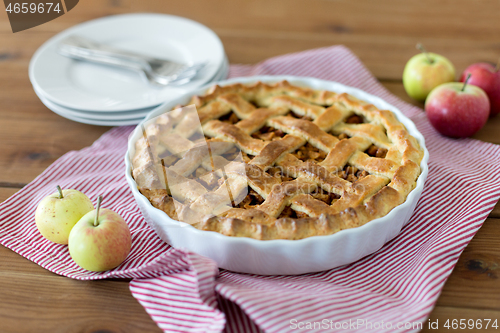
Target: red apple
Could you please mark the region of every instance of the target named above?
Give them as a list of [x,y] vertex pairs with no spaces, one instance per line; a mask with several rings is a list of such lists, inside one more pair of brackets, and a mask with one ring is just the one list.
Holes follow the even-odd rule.
[[443,84],[434,89],[429,95],[425,104],[425,110],[431,123],[437,131],[444,135],[452,137],[467,137],[472,135],[484,126],[489,116],[490,105],[488,97],[482,89],[476,86],[455,82]]
[[71,231],[69,237],[69,251],[72,258],[79,266],[85,269],[96,272],[109,270],[118,266],[125,260],[129,253],[131,248],[131,234],[127,224],[121,216],[114,212],[108,209],[100,209],[100,204],[103,197],[99,197],[96,210],[91,211],[82,217],[76,224]]
[[490,110],[490,117],[500,113],[500,75],[499,66],[495,67],[494,65],[487,63],[476,63],[469,66],[463,73],[460,79],[461,82],[464,82],[468,74],[471,74],[471,77],[467,83],[482,88],[489,97],[491,109]]

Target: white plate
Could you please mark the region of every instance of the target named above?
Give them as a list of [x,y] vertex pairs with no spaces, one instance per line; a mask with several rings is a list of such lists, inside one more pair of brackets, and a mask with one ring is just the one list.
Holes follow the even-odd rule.
[[80,110],[68,108],[66,108],[53,102],[45,96],[43,94],[37,87],[33,87],[35,92],[42,102],[44,104],[56,113],[65,117],[67,115],[71,117],[82,118],[90,120],[88,121],[94,120],[117,121],[143,118],[150,112],[155,108],[149,108],[118,112],[119,111],[111,112],[98,112],[92,111],[88,112],[84,110]]
[[[33,87],[37,94],[43,96],[44,98],[52,103],[56,104],[65,109],[69,113],[74,113],[74,115],[86,118],[103,119],[116,119],[131,118],[131,115],[138,113],[142,115],[143,114],[151,111],[159,105],[147,108],[122,111],[105,111],[89,110],[69,108],[63,106],[50,99],[50,96],[45,95],[37,86],[33,86]],[[221,67],[214,77],[207,83],[221,80],[226,79],[229,71],[229,62],[226,56],[223,63]]]
[[[105,126],[120,126],[137,124],[150,112],[155,108],[149,108],[127,111],[99,112],[73,109],[64,107],[53,102],[42,93],[37,87],[33,86],[35,92],[45,106],[57,114],[71,120],[84,123]],[[227,76],[229,71],[229,64],[227,58],[226,58],[220,71],[214,78],[214,81],[224,80]]]
[[[183,222],[175,221],[162,211],[153,207],[147,198],[138,191],[137,185],[131,175],[131,164],[130,157],[135,155],[135,143],[142,135],[141,124],[137,127],[129,138],[128,150],[125,156],[126,169],[125,176],[135,198],[146,220],[154,229],[161,239],[175,247],[182,247],[215,260],[219,267],[238,272],[268,275],[283,274],[300,274],[326,270],[356,261],[363,257],[376,251],[398,234],[403,226],[408,222],[421,195],[428,172],[427,162],[429,157],[423,136],[412,122],[395,107],[380,99],[361,90],[334,82],[310,78],[287,76],[257,76],[253,77],[229,79],[218,84],[223,85],[241,83],[248,84],[260,81],[269,83],[284,80],[296,85],[337,92],[345,92],[373,104],[378,108],[392,111],[406,127],[409,133],[415,137],[424,150],[424,155],[421,165],[421,172],[414,190],[410,192],[405,202],[391,210],[386,216],[371,221],[361,227],[344,230],[329,236],[316,236],[298,240],[269,240],[263,241],[250,238],[225,236],[216,232],[199,230]],[[191,96],[203,94],[212,85],[208,85],[159,107],[149,114],[145,121],[172,109],[176,104],[185,104]]]
[[225,80],[228,76],[230,67],[229,62],[226,55],[224,62],[224,64],[214,80],[212,82]]
[[[75,26],[56,35],[41,46],[34,55],[30,63],[29,73],[32,84],[50,100],[64,107],[92,111],[120,111],[146,108],[155,106],[180,95],[212,80],[219,71],[224,60],[224,51],[221,41],[213,31],[198,23],[181,17],[159,14],[128,14],[107,17],[94,20]],[[147,83],[139,73],[70,59],[56,53],[58,43],[71,34],[78,34],[117,47],[179,62],[192,63],[206,62],[207,64],[190,83],[177,87],[155,87]]]
[[103,120],[97,119],[92,119],[76,116],[72,114],[68,113],[67,109],[56,104],[48,100],[44,97],[38,94],[37,90],[35,88],[35,92],[45,106],[52,111],[57,114],[63,117],[76,122],[93,125],[104,126],[120,126],[135,125],[141,122],[147,114],[143,115],[145,116],[126,119]]

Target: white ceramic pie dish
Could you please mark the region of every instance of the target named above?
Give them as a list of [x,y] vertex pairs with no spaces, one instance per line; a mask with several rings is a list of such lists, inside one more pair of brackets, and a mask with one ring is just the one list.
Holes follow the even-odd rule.
[[139,192],[136,182],[131,175],[132,171],[131,158],[136,153],[134,144],[142,135],[141,124],[148,120],[172,109],[175,105],[188,103],[192,95],[203,95],[214,83],[212,83],[166,103],[153,110],[129,137],[128,150],[125,156],[126,171],[125,175],[132,192],[146,220],[162,240],[177,248],[183,248],[210,258],[216,261],[219,267],[237,272],[267,275],[300,274],[325,270],[351,263],[378,250],[387,242],[396,236],[404,225],[408,222],[421,195],[428,172],[427,164],[429,156],[423,136],[417,129],[413,122],[402,114],[397,108],[377,97],[355,88],[346,86],[339,83],[311,78],[288,76],[255,76],[227,80],[218,82],[220,86],[237,83],[249,84],[258,81],[270,83],[286,80],[295,85],[336,92],[346,92],[379,108],[392,111],[406,127],[410,134],[414,136],[424,150],[424,156],[421,163],[421,172],[414,190],[410,192],[405,202],[396,207],[385,216],[371,221],[361,227],[343,230],[332,235],[311,237],[299,240],[258,240],[250,238],[226,236],[216,232],[199,230],[186,223],[173,220],[164,212],[152,206],[148,199]]

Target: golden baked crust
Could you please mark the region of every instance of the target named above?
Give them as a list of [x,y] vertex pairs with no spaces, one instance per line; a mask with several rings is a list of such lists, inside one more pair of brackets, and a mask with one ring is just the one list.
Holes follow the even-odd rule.
[[[317,235],[329,235],[344,229],[356,227],[383,216],[405,201],[420,174],[420,164],[424,151],[391,111],[379,109],[348,94],[298,87],[283,81],[271,85],[259,82],[252,85],[235,84],[222,87],[214,86],[206,95],[193,97],[190,103],[196,106],[198,112],[182,113],[179,109],[160,116],[143,128],[144,136],[136,142],[136,153],[133,159],[133,176],[141,193],[147,197],[153,206],[163,211],[174,219],[186,222],[201,230],[215,231],[228,236],[247,237],[264,240],[275,239],[300,239]],[[234,145],[241,150],[244,161],[228,160],[227,156],[235,151]],[[207,141],[196,130],[201,126]]]

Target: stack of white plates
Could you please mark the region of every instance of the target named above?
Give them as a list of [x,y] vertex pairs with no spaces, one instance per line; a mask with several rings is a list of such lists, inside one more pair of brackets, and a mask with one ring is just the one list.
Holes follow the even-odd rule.
[[[82,123],[107,126],[118,126],[138,124],[152,109],[161,104],[208,83],[226,79],[229,67],[222,43],[215,33],[199,23],[180,17],[157,14],[126,14],[97,19],[75,26],[56,35],[41,46],[36,52],[30,62],[29,75],[36,94],[47,108],[64,117]],[[149,84],[141,74],[117,68],[71,59],[57,53],[59,42],[70,35],[79,35],[112,46],[159,58],[167,59],[182,63],[207,63],[190,82],[183,85],[159,87]]]

